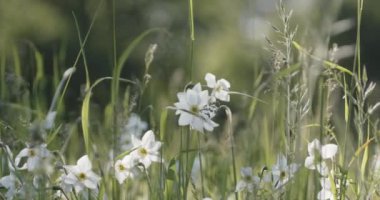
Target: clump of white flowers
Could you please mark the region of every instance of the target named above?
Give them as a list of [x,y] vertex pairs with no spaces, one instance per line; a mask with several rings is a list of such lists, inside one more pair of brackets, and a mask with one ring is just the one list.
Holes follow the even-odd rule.
[[116,161],[114,166],[115,170],[115,176],[121,185],[127,178],[133,178],[137,176],[141,170],[145,170],[149,168],[152,162],[162,162],[159,150],[160,150],[162,143],[158,141],[156,141],[155,136],[152,130],[150,130],[145,133],[141,139],[140,139],[132,135],[132,143],[133,145],[132,152],[121,159]]
[[206,82],[208,87],[213,89],[211,95],[211,99],[212,101],[216,101],[216,99],[220,99],[218,100],[229,102],[230,100],[229,92],[230,84],[227,80],[223,79],[217,80],[216,79],[215,75],[211,74],[212,73],[207,73],[205,77]]
[[176,111],[176,115],[180,115],[178,122],[180,126],[185,126],[189,125],[191,129],[196,130],[200,132],[209,131],[213,131],[213,129],[219,125],[211,119],[215,116],[218,109],[216,102],[217,99],[228,102],[230,99],[229,93],[230,83],[224,79],[216,81],[216,79],[214,75],[210,73],[207,73],[205,79],[209,88],[212,88],[211,95],[209,95],[209,90],[202,90],[202,87],[200,83],[195,84],[192,88],[188,88],[185,92],[181,92],[177,94],[179,102],[175,103]]
[[326,162],[328,160],[333,160],[333,159],[336,154],[338,150],[338,146],[334,144],[328,144],[321,146],[320,142],[318,139],[314,139],[311,143],[308,144],[308,151],[309,155],[305,160],[305,167],[312,170],[318,169],[317,170],[322,176],[326,176],[329,174],[329,170],[328,166]]

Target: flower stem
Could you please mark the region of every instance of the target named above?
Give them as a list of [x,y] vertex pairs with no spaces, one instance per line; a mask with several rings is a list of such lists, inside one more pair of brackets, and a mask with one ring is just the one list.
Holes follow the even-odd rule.
[[202,157],[201,150],[201,139],[200,134],[202,134],[198,132],[198,155],[200,167],[201,184],[202,198],[205,198],[204,184],[203,175],[203,170],[202,159],[201,155]]

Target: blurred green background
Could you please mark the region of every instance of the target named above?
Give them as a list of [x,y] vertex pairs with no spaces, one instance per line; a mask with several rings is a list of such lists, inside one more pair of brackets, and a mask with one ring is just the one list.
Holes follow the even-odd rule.
[[[277,0],[244,0],[240,1],[218,0],[201,1],[194,0],[195,27],[194,60],[194,80],[202,80],[205,73],[210,71],[233,82],[233,90],[252,93],[254,79],[260,70],[270,70],[272,63],[271,53],[266,50],[267,44],[264,36],[276,40],[275,34],[270,25],[280,26],[276,10]],[[62,73],[66,69],[72,66],[79,51],[79,44],[73,16],[73,12],[78,19],[82,36],[86,34],[100,0],[53,0],[15,1],[0,0],[0,51],[7,70],[6,74],[13,74],[15,64],[12,60],[16,53],[21,58],[22,76],[27,85],[33,82],[36,71],[33,56],[32,46],[42,53],[45,74],[52,76],[44,76],[49,99],[53,96],[51,88],[58,84],[52,77]],[[154,97],[169,96],[175,99],[175,93],[190,81],[187,71],[190,49],[188,15],[188,1],[160,0],[151,1],[145,0],[133,1],[115,0],[116,54],[120,54],[134,38],[147,29],[157,27],[166,29],[169,34],[163,33],[154,34],[146,39],[134,52],[124,68],[122,77],[133,79],[140,79],[144,69],[144,55],[150,43],[158,43],[158,48],[150,72],[152,76],[152,84],[161,89],[150,91]],[[318,49],[331,48],[336,42],[342,51],[339,63],[346,67],[351,68],[353,61],[353,46],[356,35],[356,1],[331,0],[287,0],[285,5],[294,12],[291,22],[292,27],[298,26],[296,40],[308,49],[314,49],[317,55],[326,58],[325,54],[318,55]],[[102,4],[85,48],[87,60],[89,64],[91,80],[112,75],[113,57],[113,1],[107,0]],[[364,2],[362,30],[362,61],[368,68],[370,79],[377,80],[380,73],[377,48],[380,44],[380,15],[377,9],[380,5],[380,1],[368,0]],[[81,86],[85,79],[82,61],[79,61],[79,69],[74,75],[67,96],[71,108],[78,111],[81,100]],[[106,92],[96,92],[93,100],[102,106],[109,102],[109,95],[104,95],[108,90],[107,85],[98,90]],[[12,87],[12,78],[9,79],[8,87]],[[165,101],[162,105],[172,104]]]

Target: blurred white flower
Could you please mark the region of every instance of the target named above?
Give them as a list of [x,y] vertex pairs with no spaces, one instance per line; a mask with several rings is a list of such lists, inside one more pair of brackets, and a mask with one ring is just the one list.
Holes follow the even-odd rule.
[[275,188],[279,188],[285,184],[293,177],[295,172],[298,170],[299,166],[298,164],[293,163],[289,165],[287,164],[287,160],[285,156],[283,154],[279,154],[277,158],[277,162],[272,168],[273,181]]
[[131,113],[128,119],[126,126],[125,125],[126,132],[132,135],[135,135],[136,137],[140,137],[143,132],[144,131],[148,128],[148,124],[144,121],[141,120],[140,116],[134,113]]
[[117,160],[114,167],[115,167],[115,175],[120,184],[122,184],[126,178],[133,178],[138,174],[138,170],[136,167],[136,160],[133,156],[129,155],[127,155],[121,160]]
[[31,147],[29,147],[22,149],[15,159],[15,164],[17,168],[21,163],[21,159],[25,157],[27,157],[27,159],[25,163],[20,167],[17,169],[22,169],[20,170],[26,169],[31,172],[36,172],[42,170],[48,174],[50,174],[51,173],[53,169],[50,162],[53,157],[50,151],[46,148],[47,144],[42,144],[37,146]]
[[179,102],[175,103],[176,109],[177,107],[176,115],[180,115],[178,122],[180,126],[185,126],[190,125],[191,128],[201,132],[205,129],[208,131],[212,131],[212,130],[219,125],[210,119],[215,116],[215,113],[208,104],[209,100],[209,96],[207,90],[202,91],[200,83],[198,83],[191,89],[187,89],[186,92],[181,92],[177,94]]
[[21,183],[15,175],[11,172],[10,175],[2,177],[0,180],[0,186],[1,186],[7,189],[7,191],[5,195],[6,196],[8,200],[12,200],[16,195],[21,196],[25,195],[24,194],[24,191]]
[[75,191],[78,193],[82,191],[82,190],[86,188],[97,191],[97,186],[101,178],[96,174],[92,171],[92,165],[87,155],[83,155],[77,162],[77,165],[66,165],[63,167],[67,170],[67,174],[64,175],[60,178],[67,189],[66,185],[67,186],[74,187]]
[[208,197],[206,197],[201,200],[212,200],[212,198]]
[[131,154],[137,161],[139,163],[143,164],[146,169],[150,166],[152,162],[161,162],[161,158],[160,155],[159,150],[161,146],[161,142],[155,140],[155,136],[152,130],[148,130],[144,135],[141,140],[139,138],[132,136],[132,139],[133,149],[135,149]]
[[321,191],[318,194],[318,199],[321,200],[333,200],[334,198],[333,192],[331,190],[331,183],[329,179],[330,178],[321,178],[320,183],[322,187]]
[[252,175],[252,168],[250,167],[242,167],[240,171],[242,179],[242,180],[239,181],[236,186],[235,192],[240,192],[244,190],[246,190],[251,193],[252,193],[256,185],[257,186],[260,182],[260,178]]
[[121,149],[125,151],[131,149],[132,147],[131,143],[132,137],[133,136],[140,138],[145,130],[147,130],[148,126],[148,125],[145,121],[141,120],[141,119],[139,115],[134,113],[131,113],[128,119],[127,123],[124,127],[122,131],[123,133],[120,138]]
[[213,89],[211,96],[211,101],[215,101],[215,98],[220,100],[223,101],[229,102],[230,100],[229,92],[230,84],[227,80],[223,79],[217,80],[216,79],[215,75],[211,74],[212,73],[207,73],[205,77],[206,82],[208,87]]
[[334,144],[328,144],[322,146],[322,148],[320,142],[318,139],[314,139],[311,143],[308,144],[308,151],[309,155],[305,160],[305,167],[312,170],[317,169],[318,172],[323,176],[327,176],[329,172],[329,170],[325,160],[329,159],[333,159],[333,158],[336,154],[338,150],[338,146]]

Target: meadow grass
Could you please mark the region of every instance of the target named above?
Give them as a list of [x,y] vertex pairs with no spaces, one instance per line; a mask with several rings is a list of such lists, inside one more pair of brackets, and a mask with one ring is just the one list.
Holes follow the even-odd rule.
[[[196,50],[196,26],[194,19],[194,0],[188,0],[189,12],[188,53],[189,57],[184,69],[186,75],[176,96],[163,97],[157,93],[168,94],[154,84],[154,57],[161,47],[155,43],[150,45],[141,61],[144,70],[141,76],[132,80],[122,77],[123,68],[132,53],[141,46],[142,41],[154,34],[171,35],[166,30],[159,28],[149,29],[142,33],[123,49],[117,49],[115,14],[115,1],[112,1],[113,17],[113,45],[111,75],[92,80],[86,54],[87,40],[97,19],[97,10],[87,31],[80,30],[77,18],[73,13],[80,48],[72,66],[62,71],[65,61],[64,48],[53,54],[53,77],[45,75],[44,55],[29,41],[22,48],[30,53],[30,59],[23,59],[18,45],[12,46],[10,53],[0,55],[0,157],[0,198],[7,199],[237,199],[378,199],[380,179],[378,145],[378,120],[375,115],[380,103],[370,103],[369,99],[376,86],[369,80],[365,66],[361,63],[360,38],[363,0],[357,0],[357,15],[356,46],[352,68],[340,65],[333,55],[327,56],[333,49],[324,48],[324,58],[305,43],[298,41],[297,28],[292,21],[292,11],[287,9],[281,0],[277,7],[280,23],[272,26],[275,35],[266,38],[268,51],[272,54],[271,69],[256,69],[252,87],[252,93],[236,91],[230,78],[208,73],[197,79],[198,71],[194,61]],[[66,117],[72,108],[67,107],[66,96],[71,88],[72,76],[83,76],[84,82],[80,109],[75,111],[75,116]],[[108,95],[109,101],[103,108],[92,101],[93,95],[99,92]],[[29,73],[22,66],[28,64],[34,69],[30,83],[24,75]],[[79,67],[84,67],[84,74],[80,73]],[[98,10],[104,5],[101,0]]]

